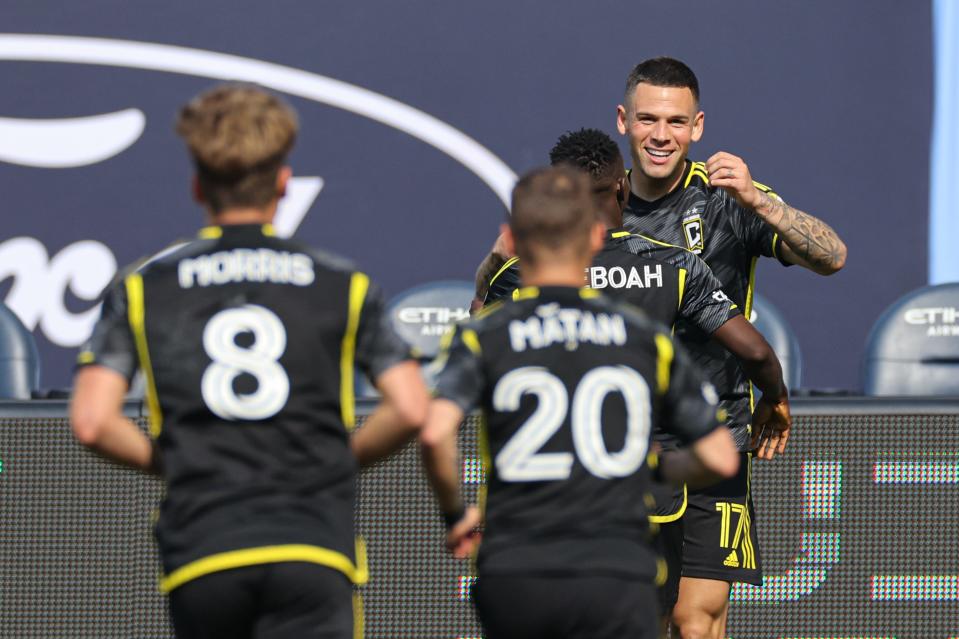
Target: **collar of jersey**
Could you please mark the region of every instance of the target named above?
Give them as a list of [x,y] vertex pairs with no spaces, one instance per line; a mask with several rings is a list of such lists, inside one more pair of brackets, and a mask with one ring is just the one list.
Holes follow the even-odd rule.
[[[651,201],[644,200],[630,190],[628,201],[629,208],[635,213],[637,209],[641,211],[648,212],[658,209],[669,198],[683,191],[687,188],[691,171],[692,171],[695,163],[687,158],[685,162],[684,170],[677,187],[673,189],[658,199]],[[632,168],[626,170],[627,178],[631,175]]]
[[250,224],[218,225],[207,226],[200,229],[197,235],[199,239],[216,239],[222,237],[225,227],[231,231],[242,229],[246,229],[259,228],[263,236],[275,236],[275,230],[272,224]]

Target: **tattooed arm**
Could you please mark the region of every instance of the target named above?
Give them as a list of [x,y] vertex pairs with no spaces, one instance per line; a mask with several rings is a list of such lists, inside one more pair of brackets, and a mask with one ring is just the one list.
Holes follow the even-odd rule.
[[712,156],[706,163],[710,184],[724,189],[743,206],[752,210],[778,234],[782,241],[782,256],[785,261],[796,264],[823,275],[829,275],[838,271],[844,266],[847,252],[846,246],[831,227],[819,219],[791,207],[776,196],[772,196],[758,189],[753,182],[747,165],[741,158],[725,152],[719,152]]
[[780,235],[783,260],[797,264],[822,275],[830,275],[838,271],[844,266],[847,253],[846,246],[831,227],[819,219],[790,206],[777,197],[760,192],[760,201],[754,208],[755,213]]

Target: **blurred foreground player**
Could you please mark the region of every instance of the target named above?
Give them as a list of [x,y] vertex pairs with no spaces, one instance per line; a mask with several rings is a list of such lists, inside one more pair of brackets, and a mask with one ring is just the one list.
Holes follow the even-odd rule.
[[[741,158],[725,152],[716,153],[704,163],[688,161],[689,146],[703,135],[704,115],[699,106],[699,81],[686,64],[671,58],[654,58],[638,64],[627,77],[624,103],[617,107],[619,132],[628,139],[631,155],[630,194],[624,216],[625,226],[631,231],[696,252],[709,265],[732,300],[750,316],[756,263],[760,257],[776,257],[783,265],[797,264],[825,276],[844,267],[847,247],[827,224],[790,206],[768,188],[753,181],[749,168]],[[735,358],[694,326],[678,325],[676,335],[713,382],[730,417],[730,426],[743,454],[742,471],[735,479],[699,492],[691,492],[685,519],[684,570],[674,617],[683,639],[724,638],[730,582],[763,583],[749,478],[751,393],[747,379]]]
[[[178,638],[351,638],[355,629],[351,585],[365,580],[365,558],[355,550],[353,527],[356,464],[371,463],[397,449],[415,435],[425,418],[428,398],[416,364],[384,318],[381,296],[366,276],[337,258],[273,236],[271,223],[292,171],[284,164],[298,129],[294,112],[276,97],[250,85],[220,85],[184,106],[176,128],[190,150],[196,169],[194,192],[212,225],[202,229],[197,240],[156,257],[109,291],[91,341],[81,354],[70,416],[78,440],[109,459],[164,477],[168,486],[156,529],[164,571],[160,589],[170,593],[171,616]],[[124,395],[137,366],[145,372],[153,442],[120,413]],[[384,399],[363,427],[354,433],[353,365],[357,365],[374,380]]]
[[[654,319],[668,326],[683,322],[713,339],[734,355],[749,378],[763,393],[753,413],[753,446],[761,458],[771,459],[785,448],[791,423],[787,393],[779,360],[764,338],[743,316],[722,290],[722,286],[705,263],[690,251],[630,233],[622,227],[622,214],[629,191],[622,155],[613,139],[597,129],[583,129],[562,135],[549,153],[551,164],[571,166],[588,173],[599,217],[607,229],[606,243],[587,271],[586,284],[615,298],[637,306]],[[666,582],[660,590],[662,613],[668,615],[676,602],[682,572],[683,526],[682,516],[687,507],[686,489],[655,485],[656,507],[650,520],[660,525],[660,536],[669,571]],[[520,288],[519,258],[512,258],[490,283],[487,300],[510,296]],[[676,439],[658,430],[653,437],[664,450],[676,448]]]
[[470,552],[479,515],[475,509],[464,510],[459,483],[455,433],[464,416],[477,405],[484,410],[487,481],[486,528],[478,559],[479,579],[473,594],[488,639],[656,637],[658,629],[655,583],[663,574],[651,545],[646,500],[651,478],[647,463],[653,429],[660,427],[693,446],[663,456],[656,470],[671,481],[704,480],[735,474],[739,462],[730,433],[718,423],[715,392],[689,365],[687,357],[670,339],[667,329],[634,309],[581,286],[584,270],[603,243],[605,229],[595,219],[589,181],[579,170],[555,167],[536,171],[522,178],[514,189],[512,215],[505,236],[520,257],[524,284],[517,301],[505,303],[456,328],[440,358],[445,358],[422,439],[426,469],[450,528],[447,545],[459,556]]

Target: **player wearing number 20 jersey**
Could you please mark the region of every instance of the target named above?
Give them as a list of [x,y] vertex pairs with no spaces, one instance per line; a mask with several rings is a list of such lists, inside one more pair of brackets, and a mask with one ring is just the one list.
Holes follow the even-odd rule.
[[131,378],[139,363],[146,373],[153,432],[164,459],[164,475],[170,487],[160,512],[157,533],[165,574],[162,585],[166,591],[222,567],[259,563],[268,553],[275,561],[311,561],[337,568],[356,582],[364,579],[363,567],[354,554],[353,519],[355,461],[348,448],[348,429],[354,425],[352,385],[354,363],[373,377],[409,356],[408,349],[385,322],[380,294],[363,273],[352,270],[341,260],[273,236],[270,225],[234,225],[202,229],[199,239],[151,262],[107,294],[103,314],[84,357],[86,363],[105,365]]

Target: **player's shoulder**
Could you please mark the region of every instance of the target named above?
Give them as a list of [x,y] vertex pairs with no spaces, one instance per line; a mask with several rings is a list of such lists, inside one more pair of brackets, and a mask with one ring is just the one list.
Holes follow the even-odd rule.
[[691,262],[699,259],[696,254],[684,247],[664,242],[639,233],[632,233],[629,237],[625,238],[624,247],[629,251],[635,254],[640,255],[678,267],[685,267]]

